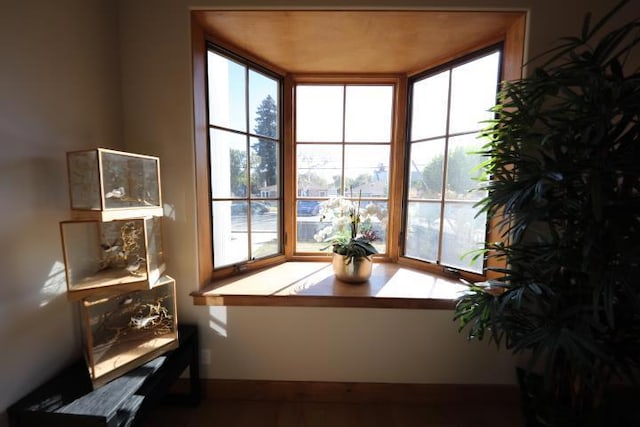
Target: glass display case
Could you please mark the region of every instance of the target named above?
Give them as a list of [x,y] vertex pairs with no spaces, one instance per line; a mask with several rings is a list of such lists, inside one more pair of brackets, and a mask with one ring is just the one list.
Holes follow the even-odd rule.
[[159,278],[165,270],[165,266],[162,236],[162,217],[148,217],[117,220],[105,222],[89,220],[65,221],[60,223],[68,293],[68,297],[73,300],[81,298],[100,288],[116,286],[120,292],[141,289],[149,289]]
[[80,304],[83,342],[89,371],[94,387],[98,387],[126,372],[141,365],[167,351],[176,348],[178,343],[177,317],[175,291],[175,282],[171,277],[164,275],[150,289],[123,293],[97,293],[83,299]]
[[162,211],[159,166],[159,161],[157,157],[129,153],[99,148],[92,150],[77,151],[67,153],[67,160],[71,210],[74,219],[97,219],[105,221],[135,216],[162,216]]

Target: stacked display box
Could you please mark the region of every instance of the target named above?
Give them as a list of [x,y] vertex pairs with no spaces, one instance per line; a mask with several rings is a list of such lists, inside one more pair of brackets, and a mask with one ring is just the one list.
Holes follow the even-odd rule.
[[123,152],[99,148],[94,150],[75,151],[67,153],[68,173],[71,209],[73,219],[88,219],[106,221],[136,217],[163,216],[160,180],[159,161],[157,157]]
[[67,295],[70,300],[78,301],[81,313],[84,352],[93,386],[97,387],[178,346],[175,280],[164,274],[165,264],[162,237],[162,209],[160,187],[159,158],[99,148],[67,153],[72,220],[60,222],[60,226],[67,282]]
[[120,294],[106,295],[96,294],[82,299],[81,304],[83,338],[89,371],[94,386],[99,386],[148,361],[169,350],[176,348],[178,343],[175,291],[175,282],[171,277],[164,275],[150,290],[128,292]]
[[106,222],[98,221],[65,221],[60,223],[64,259],[66,268],[67,290],[69,299],[76,300],[88,295],[102,287],[118,287],[120,291],[149,289],[159,279],[165,268],[162,239],[162,217],[147,217],[115,220]]

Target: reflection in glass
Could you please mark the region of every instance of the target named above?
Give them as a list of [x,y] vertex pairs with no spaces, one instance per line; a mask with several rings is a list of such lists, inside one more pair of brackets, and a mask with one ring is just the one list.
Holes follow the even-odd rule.
[[162,217],[151,217],[145,219],[145,224],[147,231],[147,249],[149,278],[149,282],[154,283],[159,279],[160,275],[166,269],[164,258],[164,254],[162,244]]
[[346,86],[345,115],[345,142],[391,142],[391,128],[393,87],[389,85],[383,86],[360,85],[356,86]]
[[345,191],[348,196],[350,191],[357,195],[361,192],[363,197],[388,197],[390,146],[386,144],[382,145],[365,145],[355,144],[355,145],[345,145]]
[[[319,217],[304,217],[298,216],[296,223],[296,244],[295,251],[296,253],[319,252],[323,251],[327,247],[328,243],[326,242],[318,242],[314,239],[314,235],[327,225],[327,224],[319,222]],[[326,253],[328,257],[331,252],[327,249]]]
[[279,211],[278,206],[271,206],[269,202],[265,201],[251,201],[251,232],[252,258],[262,258],[280,253],[279,228]]
[[388,204],[386,201],[370,200],[362,200],[360,205],[361,217],[368,219],[361,223],[360,230],[363,231],[371,230],[375,233],[376,239],[372,242],[373,246],[377,249],[379,254],[383,254],[387,253],[387,238],[388,216]]
[[341,186],[342,173],[341,169],[342,157],[342,145],[329,145],[299,144],[296,146],[297,176],[296,180],[297,186],[297,195],[303,197],[322,197],[322,198],[339,194]]
[[481,256],[472,263],[472,256],[470,252],[482,248],[485,239],[486,225],[486,215],[480,215],[476,218],[476,210],[473,206],[473,203],[445,203],[444,216],[445,220],[443,232],[442,255],[441,259],[442,263],[451,266],[474,272],[482,273],[483,261]]
[[226,266],[249,260],[248,247],[248,204],[244,201],[214,201],[212,204],[213,228],[212,232],[214,255],[214,268]]
[[245,74],[246,68],[241,65],[209,50],[207,59],[208,61],[208,77],[209,123],[218,126],[232,129],[240,131],[246,131],[246,110],[245,97],[246,89]]
[[274,138],[278,138],[279,132],[278,125],[279,121],[278,114],[278,82],[274,79],[249,69],[249,109],[250,121],[253,133]]
[[298,217],[307,216],[318,216],[321,208],[321,201],[317,200],[306,199],[302,199],[297,201],[296,206],[296,213]]
[[118,208],[160,206],[160,199],[158,179],[158,162],[156,158],[139,157],[134,155],[107,152],[99,150],[102,163],[102,183],[104,191],[105,203],[105,209]]
[[410,148],[409,178],[409,198],[414,199],[440,199],[442,194],[444,162],[444,155],[445,139],[437,139],[423,142],[413,143]]
[[211,192],[213,198],[245,197],[247,192],[247,184],[248,176],[247,165],[248,161],[246,151],[246,138],[245,136],[222,130],[212,129],[210,132],[210,142]]
[[310,199],[297,200],[296,207],[296,252],[315,252],[320,251],[329,244],[326,242],[318,242],[314,239],[314,235],[329,224],[320,221],[321,217],[320,218],[321,201]]
[[411,110],[411,127],[410,140],[414,141],[444,135],[446,131],[448,97],[449,79],[449,72],[448,70],[415,82],[412,87]]
[[69,179],[71,206],[72,209],[85,209],[96,210],[101,209],[101,195],[99,190],[100,184],[100,176],[98,158],[98,151],[90,150],[91,151],[73,152],[69,153],[67,158],[69,171]]
[[[320,210],[321,206],[321,200],[298,200],[296,210],[297,210],[296,235],[296,246],[295,250],[297,253],[316,252],[322,251],[331,254],[331,249],[326,247],[330,244],[326,241],[319,242],[315,240],[315,236],[318,232],[332,223],[326,221],[321,222]],[[379,253],[384,254],[387,250],[388,205],[386,201],[370,200],[361,200],[361,211],[363,215],[368,210],[372,217],[361,225],[361,230],[365,230],[369,229],[375,232],[376,238],[372,243]]]
[[482,156],[476,153],[481,149],[483,142],[477,138],[477,134],[468,134],[449,138],[447,173],[446,181],[447,185],[446,200],[473,200],[477,201],[484,197],[484,192],[477,190],[479,184],[478,180],[481,175],[481,171],[478,167],[484,159]]
[[87,357],[88,371],[95,389],[115,377],[145,363],[152,352],[177,341],[177,325],[175,291],[175,281],[168,276],[162,276],[152,289],[131,292],[93,295],[83,299],[80,305],[80,312],[83,340]]
[[405,242],[405,256],[433,262],[437,261],[439,232],[440,228],[440,203],[436,202],[409,202],[407,212],[407,230]]
[[453,134],[463,132],[468,132],[481,129],[487,125],[483,122],[492,118],[493,114],[489,110],[496,102],[496,95],[498,79],[500,55],[498,51],[452,69],[452,75],[450,125],[449,132]]
[[263,198],[277,198],[279,194],[279,178],[278,173],[279,169],[278,146],[278,142],[266,139],[260,139],[252,137],[250,140],[251,154],[250,164],[251,170],[251,193],[252,197]]
[[298,85],[296,89],[296,142],[341,142],[343,130],[343,86],[335,85],[322,86],[314,85]]

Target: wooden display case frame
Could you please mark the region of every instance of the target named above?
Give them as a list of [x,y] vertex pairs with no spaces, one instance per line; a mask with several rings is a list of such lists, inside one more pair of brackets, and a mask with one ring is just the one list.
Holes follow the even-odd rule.
[[[157,216],[163,216],[163,210],[160,171],[160,161],[159,157],[154,156],[130,153],[117,150],[102,148],[85,150],[79,150],[67,152],[67,165],[69,200],[72,220],[96,220],[105,222],[120,219],[126,219],[134,217]],[[106,196],[104,186],[104,172],[102,154],[110,154],[141,159],[151,160],[156,162],[156,175],[158,198],[158,205],[148,206],[111,208],[106,207]],[[72,176],[72,170],[70,161],[70,157],[75,154],[84,153],[92,153],[95,152],[97,161],[96,168],[98,175],[98,188],[94,190],[99,193],[100,206],[94,209],[89,208],[85,209],[74,207],[73,203]]]
[[[166,269],[166,263],[164,259],[164,241],[162,229],[163,223],[163,217],[136,217],[122,218],[114,221],[122,222],[127,221],[142,221],[143,239],[145,245],[144,252],[146,276],[142,278],[126,274],[124,269],[108,270],[97,272],[89,283],[81,286],[72,286],[70,268],[70,254],[65,239],[64,227],[68,224],[79,223],[95,223],[98,231],[105,224],[113,221],[87,220],[70,220],[60,222],[60,230],[67,287],[67,298],[71,301],[77,301],[108,289],[111,294],[151,289],[161,277]],[[152,254],[148,251],[149,233],[146,221],[158,219],[160,223],[158,232],[160,239],[158,243],[162,257],[158,263],[158,268],[153,270],[149,267]],[[100,234],[97,240],[101,240]]]
[[[165,274],[149,289],[127,293],[119,291],[115,292],[113,287],[106,288],[91,296],[83,299],[80,303],[80,316],[85,359],[93,386],[97,388],[133,369],[144,364],[169,351],[178,347],[178,318],[175,279]],[[101,304],[118,297],[127,297],[131,294],[141,292],[151,292],[163,286],[168,286],[171,297],[172,323],[171,331],[161,335],[155,336],[152,328],[146,331],[141,328],[143,335],[148,335],[148,339],[137,339],[112,343],[112,347],[104,351],[113,353],[113,355],[104,360],[96,361],[96,349],[92,332],[90,314],[90,307]]]

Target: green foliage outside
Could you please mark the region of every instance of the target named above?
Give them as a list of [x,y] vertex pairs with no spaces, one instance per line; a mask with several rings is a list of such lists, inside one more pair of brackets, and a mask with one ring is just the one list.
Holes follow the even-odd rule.
[[[471,189],[477,187],[477,178],[480,174],[480,171],[475,175],[471,172],[477,169],[482,159],[477,155],[470,153],[468,147],[458,146],[453,149],[449,152],[448,163],[448,172],[446,182],[446,187],[448,192],[455,195],[460,198],[465,198]],[[414,183],[414,187],[421,192],[421,196],[427,198],[438,197],[442,190],[442,180],[444,164],[444,157],[442,154],[433,158],[423,169],[421,175],[421,181]]]
[[[278,143],[272,140],[264,138],[259,138],[257,143],[251,146],[253,151],[252,160],[252,177],[251,190],[252,194],[259,194],[262,186],[275,186],[278,182]],[[255,134],[267,136],[273,138],[277,138],[278,128],[278,112],[275,100],[269,94],[261,103],[257,110],[257,115],[254,130]]]
[[[242,197],[246,196],[248,186],[252,195],[259,194],[262,187],[278,185],[278,143],[268,138],[258,138],[256,143],[251,146],[251,156],[248,160],[246,151],[234,149],[230,150],[230,165],[231,193],[236,196]],[[255,122],[254,133],[270,137],[276,138],[278,130],[278,115],[277,106],[273,98],[269,94],[261,103],[256,112],[257,116]],[[248,179],[249,174],[251,182],[249,186]],[[246,173],[250,170],[250,174]]]

